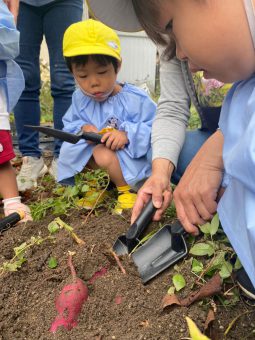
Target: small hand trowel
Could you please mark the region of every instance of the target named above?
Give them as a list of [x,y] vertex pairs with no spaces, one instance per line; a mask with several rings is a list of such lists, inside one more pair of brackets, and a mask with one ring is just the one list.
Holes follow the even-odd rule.
[[6,230],[10,228],[16,224],[22,219],[25,217],[25,213],[22,211],[16,211],[18,212],[13,212],[13,213],[1,219],[0,220],[0,232],[6,231]]
[[184,237],[185,232],[182,226],[179,221],[177,221],[170,225],[165,225],[131,255],[133,260],[137,267],[142,280],[144,284],[169,267],[187,255],[187,246]]
[[152,202],[152,200],[150,200],[144,208],[141,213],[136,220],[130,227],[125,235],[122,235],[118,237],[113,246],[113,248],[114,252],[118,255],[122,255],[129,254],[136,246],[140,242],[139,237],[144,231],[151,221],[152,218],[156,210]]
[[61,130],[56,129],[48,127],[29,125],[23,125],[26,127],[42,132],[47,135],[54,137],[69,143],[76,144],[79,140],[83,139],[91,141],[97,144],[102,144],[101,139],[102,139],[102,135],[97,133],[91,132],[86,132],[80,131],[79,133],[75,134],[68,133]]

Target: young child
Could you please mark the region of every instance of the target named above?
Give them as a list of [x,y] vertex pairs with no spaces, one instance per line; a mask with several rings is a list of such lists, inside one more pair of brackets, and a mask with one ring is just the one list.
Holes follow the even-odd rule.
[[[119,30],[139,30],[142,26],[153,40],[159,43],[165,43],[169,52],[171,42],[175,42],[177,58],[187,61],[191,70],[203,71],[205,79],[213,78],[226,83],[236,82],[228,94],[223,106],[219,125],[220,129],[202,146],[198,154],[190,164],[177,188],[177,192],[174,196],[178,216],[187,231],[192,232],[197,232],[198,217],[208,219],[217,208],[223,228],[242,263],[244,268],[237,273],[237,281],[245,293],[251,298],[255,299],[255,151],[255,31],[255,0],[211,0],[207,1],[187,0],[177,1],[135,0],[128,2],[123,0],[111,1],[88,0],[90,8],[98,19]],[[197,186],[202,187],[205,181],[212,183],[210,192],[202,192],[193,188],[194,180]],[[217,194],[223,185],[225,191],[217,206]],[[165,40],[163,34],[168,35],[170,39]]]
[[[80,131],[102,133],[102,144],[97,145],[93,143],[82,140],[76,144],[64,143],[61,149],[58,164],[58,180],[61,181],[83,171],[85,166],[95,169],[99,168],[107,170],[111,180],[116,185],[119,195],[115,213],[121,213],[123,209],[128,209],[132,208],[137,195],[131,191],[131,187],[150,175],[151,151],[150,140],[152,120],[155,114],[156,105],[144,91],[132,85],[118,83],[116,79],[121,66],[120,43],[118,36],[113,30],[98,21],[90,19],[71,25],[65,32],[63,42],[63,52],[68,66],[80,88],[73,94],[72,105],[63,118],[64,130],[74,134]],[[85,207],[90,208],[94,205],[88,200],[83,202]]]
[[9,113],[16,103],[24,87],[24,80],[22,72],[18,65],[12,60],[18,55],[19,49],[19,33],[16,29],[13,16],[8,9],[5,3],[1,0],[0,3],[0,193],[3,199],[5,216],[19,210],[23,211],[25,213],[25,217],[22,221],[32,220],[29,208],[25,205],[21,203],[21,198],[18,192],[15,172],[10,162],[15,156],[13,150],[10,132]]

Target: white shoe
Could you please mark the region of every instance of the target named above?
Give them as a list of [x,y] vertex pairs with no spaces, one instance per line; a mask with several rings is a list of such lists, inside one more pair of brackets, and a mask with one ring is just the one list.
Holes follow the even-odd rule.
[[21,168],[19,173],[17,177],[18,190],[21,191],[21,192],[34,187],[37,187],[37,180],[38,178],[43,176],[44,175],[48,172],[48,168],[47,167],[44,163],[43,158],[32,157],[30,156],[26,156],[21,159],[23,160]]
[[51,165],[49,169],[49,172],[51,176],[55,179],[56,182],[57,180],[57,176],[58,172],[57,174],[58,162],[58,158],[53,158]]

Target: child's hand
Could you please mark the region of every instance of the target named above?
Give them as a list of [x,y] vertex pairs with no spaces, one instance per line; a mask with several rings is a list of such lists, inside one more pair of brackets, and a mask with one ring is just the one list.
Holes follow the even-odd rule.
[[128,141],[127,135],[125,131],[113,130],[114,131],[106,132],[102,137],[102,142],[105,143],[105,146],[110,149],[114,151],[121,149],[124,149],[125,145],[129,142]]
[[83,125],[82,127],[82,131],[85,132],[92,132],[97,133],[99,132],[97,128],[93,125]]
[[20,221],[19,223],[23,222],[32,221],[33,219],[31,215],[31,212],[29,207],[21,203],[14,203],[16,202],[8,204],[4,209],[4,213],[6,217],[7,216],[15,212],[22,211],[25,213],[25,217],[21,220]]
[[[98,129],[93,125],[83,125],[82,127],[82,131],[85,132],[90,132],[99,133]],[[88,141],[85,141],[89,144],[94,144],[94,142],[86,140]]]

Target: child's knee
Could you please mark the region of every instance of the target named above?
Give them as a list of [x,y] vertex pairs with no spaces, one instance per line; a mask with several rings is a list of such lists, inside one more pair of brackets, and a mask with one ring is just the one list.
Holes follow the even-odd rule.
[[112,162],[114,161],[116,157],[115,152],[114,152],[103,146],[98,147],[94,148],[93,153],[94,160],[100,169],[101,168],[107,169]]

